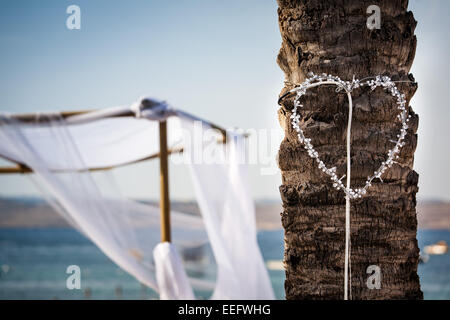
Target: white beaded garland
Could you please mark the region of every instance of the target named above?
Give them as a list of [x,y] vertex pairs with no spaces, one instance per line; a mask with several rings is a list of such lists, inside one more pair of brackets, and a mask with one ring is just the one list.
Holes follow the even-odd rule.
[[[360,198],[367,193],[367,188],[371,186],[374,179],[377,178],[381,180],[383,173],[395,163],[394,159],[398,158],[398,154],[404,145],[403,141],[406,135],[408,127],[408,122],[410,118],[407,111],[405,95],[399,92],[394,82],[388,76],[377,76],[373,79],[362,82],[356,78],[351,81],[342,81],[339,77],[326,74],[318,75],[310,73],[305,81],[297,87],[290,91],[298,93],[294,101],[294,106],[291,117],[291,122],[293,127],[297,134],[299,140],[307,151],[309,156],[316,161],[320,170],[330,176],[334,187],[338,190],[342,189],[349,198],[353,199]],[[370,86],[373,91],[380,86],[392,94],[391,95],[397,98],[396,103],[401,113],[396,117],[402,124],[400,132],[397,136],[397,141],[392,141],[395,145],[387,154],[387,160],[383,162],[373,175],[367,178],[364,187],[355,189],[345,187],[342,181],[344,177],[338,178],[336,171],[336,167],[328,168],[320,158],[318,153],[313,146],[310,138],[305,137],[304,133],[299,124],[300,120],[300,116],[297,111],[304,106],[300,103],[300,99],[305,93],[308,88],[314,87],[323,84],[333,84],[337,86],[336,92],[343,89],[350,93],[354,88],[366,86]]]

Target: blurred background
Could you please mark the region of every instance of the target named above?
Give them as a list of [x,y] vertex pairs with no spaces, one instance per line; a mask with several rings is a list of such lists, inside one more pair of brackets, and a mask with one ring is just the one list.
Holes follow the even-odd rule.
[[[275,61],[281,42],[277,20],[276,0],[218,1],[196,0],[171,2],[142,0],[128,1],[0,0],[0,111],[25,112],[92,109],[130,104],[143,95],[150,95],[225,127],[236,127],[257,130],[250,138],[258,147],[258,163],[250,165],[251,187],[256,202],[260,244],[278,299],[284,297],[282,264],[283,236],[279,215],[281,207],[278,189],[282,179],[276,167],[275,157],[283,135],[277,120],[277,99],[285,78]],[[138,299],[158,298],[155,293],[141,285],[116,266],[89,241],[68,226],[40,197],[40,193],[26,175],[1,175],[0,180],[0,299]],[[420,175],[418,196],[419,242],[422,258],[419,270],[422,288],[426,299],[450,299],[450,258],[445,244],[450,242],[450,200],[448,160],[450,156],[447,127],[450,115],[447,103],[450,40],[448,36],[450,3],[444,0],[421,1],[413,0],[408,4],[418,22],[416,30],[418,45],[412,72],[420,87],[410,103],[420,118],[418,147],[416,154],[415,168]],[[158,185],[150,183],[159,177],[158,162],[148,162],[113,170],[113,174],[120,184],[122,193],[136,199],[156,202],[159,195]],[[171,196],[175,207],[186,212],[198,213],[190,180],[182,178],[187,174],[185,166],[170,163]],[[72,264],[80,265],[82,272],[82,290],[67,290],[65,268]],[[66,26],[66,8],[74,3],[81,8],[81,30],[69,30]],[[203,262],[195,272],[206,278],[213,277],[214,269],[210,252],[206,247]],[[209,293],[198,293],[207,299]]]

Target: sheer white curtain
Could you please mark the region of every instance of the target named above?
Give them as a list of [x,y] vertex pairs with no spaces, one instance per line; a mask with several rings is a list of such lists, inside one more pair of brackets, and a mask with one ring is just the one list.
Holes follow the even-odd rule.
[[[3,114],[3,122],[8,121],[10,132],[14,122],[16,131],[20,129],[21,140],[29,142],[28,147],[32,147],[33,151],[50,170],[72,170],[90,168],[116,166],[144,158],[159,152],[158,133],[158,122],[148,120],[144,118],[139,119],[130,117],[107,118],[85,123],[76,123],[67,125],[67,120],[60,119],[57,114],[51,115],[41,115],[37,117],[35,122],[26,123],[15,121],[6,114]],[[178,119],[172,116],[168,120],[168,148],[178,145],[182,140],[182,134]],[[0,154],[5,157],[18,162],[24,162],[23,156],[24,148],[11,148],[7,141],[3,141],[0,145]],[[44,118],[51,119],[51,123],[45,123]],[[65,140],[69,140],[69,144],[65,144]]]
[[176,299],[191,300],[195,298],[191,285],[189,283],[180,258],[176,249],[170,242],[164,242],[157,245],[154,250],[156,273],[156,277],[160,294],[160,300],[172,300]]
[[[256,228],[253,205],[248,189],[245,166],[240,163],[241,151],[237,146],[240,137],[233,137],[228,144],[231,156],[227,157],[223,145],[216,142],[211,146],[220,161],[214,164],[188,162],[194,183],[197,198],[203,218],[171,211],[171,219],[173,244],[160,244],[159,209],[150,205],[126,199],[118,192],[112,177],[107,174],[93,174],[85,169],[89,167],[106,167],[137,160],[158,152],[158,122],[134,118],[113,118],[69,124],[57,114],[40,116],[40,121],[26,123],[17,121],[6,114],[0,114],[0,156],[25,164],[33,170],[33,179],[44,192],[49,202],[76,228],[95,243],[110,259],[141,282],[159,292],[162,298],[175,299],[193,299],[191,284],[199,288],[213,289],[212,283],[197,279],[189,279],[189,284],[176,249],[197,247],[210,240],[217,266],[217,276],[213,299],[274,299],[270,281],[256,239]],[[177,116],[168,118],[169,147],[178,146],[187,132],[192,132],[192,123],[196,118],[179,113],[184,122],[182,127]],[[107,195],[98,177],[103,176],[111,192]],[[187,156],[191,155],[192,144],[184,146]]]
[[[158,135],[152,134],[154,123],[144,119],[140,120],[117,119],[121,121],[100,121],[98,127],[91,123],[73,127],[67,125],[61,117],[55,114],[39,117],[45,121],[30,123],[20,123],[5,115],[0,115],[0,154],[30,167],[34,173],[32,177],[53,207],[75,227],[98,246],[114,262],[141,282],[159,292],[155,276],[155,269],[152,250],[160,242],[160,225],[159,208],[127,199],[118,192],[110,175],[108,180],[109,196],[101,189],[98,177],[86,170],[87,166],[84,159],[88,159],[89,165],[99,166],[112,165],[126,161],[131,161],[147,155],[142,150],[151,150],[148,154],[159,151],[157,147]],[[208,241],[201,218],[186,214],[171,212],[172,227],[176,230],[173,237],[174,244],[184,247],[195,247]],[[211,288],[211,284],[200,281],[194,282],[201,287]],[[108,150],[109,159],[103,156],[101,150]],[[140,148],[132,141],[135,139],[142,143]],[[93,153],[97,153],[99,158],[94,159]]]
[[[216,285],[212,299],[274,299],[274,295],[268,274],[257,241],[257,235],[254,205],[250,194],[245,159],[244,136],[236,134],[230,134],[227,138],[227,144],[218,144],[214,138],[209,140],[209,145],[205,145],[205,141],[193,140],[195,128],[191,120],[183,119],[183,126],[189,134],[185,134],[184,153],[187,159],[194,185],[196,195],[202,214],[208,235],[218,267]],[[211,136],[203,131],[202,137],[207,138]],[[203,127],[205,132],[211,128]]]

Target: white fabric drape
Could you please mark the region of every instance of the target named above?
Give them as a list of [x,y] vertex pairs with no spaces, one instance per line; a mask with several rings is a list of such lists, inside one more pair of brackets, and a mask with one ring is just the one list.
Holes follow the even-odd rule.
[[[130,117],[100,119],[94,122],[77,123],[66,126],[63,133],[60,129],[65,121],[61,119],[53,121],[52,125],[20,125],[20,133],[23,138],[31,143],[34,150],[39,153],[40,160],[51,170],[78,170],[86,168],[108,167],[120,165],[150,156],[159,152],[158,135],[158,122],[145,119],[138,119]],[[182,134],[177,118],[168,118],[168,147],[171,148],[179,144],[182,138]],[[8,144],[0,143],[0,155],[17,162],[22,162],[23,151],[16,148],[8,148]],[[74,160],[72,156],[68,157],[67,153],[59,151],[56,147],[63,147],[68,153],[71,147],[79,159]],[[66,147],[57,139],[70,139],[73,146]],[[59,145],[55,147],[55,140]]]
[[190,284],[189,283],[180,258],[175,247],[168,242],[158,243],[153,252],[155,258],[156,276],[161,300],[172,300],[176,299],[191,300],[195,298]]
[[[218,267],[216,285],[213,295],[213,299],[274,299],[274,295],[268,274],[257,243],[255,212],[254,206],[249,191],[247,176],[247,169],[244,163],[245,150],[242,135],[233,135],[227,136],[227,145],[217,144],[215,139],[211,140],[214,150],[209,146],[205,147],[204,141],[193,141],[195,127],[193,126],[191,121],[183,120],[183,126],[189,134],[184,137],[191,137],[190,142],[184,141],[184,153],[187,158],[197,198]],[[195,155],[203,151],[203,159],[199,162]],[[210,154],[213,159],[206,159]]]
[[[85,169],[84,160],[91,149],[78,146],[89,139],[77,141],[73,138],[72,132],[61,118],[55,115],[50,118],[47,125],[33,124],[19,124],[11,119],[3,116],[0,122],[0,152],[4,155],[13,155],[15,159],[33,169],[34,174],[33,178],[40,187],[44,189],[50,202],[70,223],[91,240],[114,262],[141,282],[157,291],[158,289],[154,275],[154,265],[151,248],[158,243],[160,238],[159,209],[154,207],[129,200],[112,190],[113,198],[104,195],[94,175],[87,171],[78,172],[74,171],[58,172],[50,171],[56,168],[68,168]],[[196,246],[207,241],[202,222],[200,218],[178,213],[172,213],[172,226],[178,230],[174,235],[174,242],[187,246]],[[91,123],[82,136],[94,136],[99,133]],[[121,161],[124,149],[110,153]],[[112,133],[118,122],[114,121],[108,125]],[[109,180],[108,187],[113,188],[113,182]],[[107,131],[102,122],[100,128]],[[107,163],[98,162],[102,167]],[[143,135],[147,136],[147,132],[143,130]],[[127,156],[131,156],[132,148]],[[127,145],[118,144],[123,148]],[[115,138],[112,143],[118,142]],[[103,149],[112,148],[104,146]],[[156,140],[153,135],[151,140]]]
[[[160,244],[159,209],[150,205],[130,200],[122,196],[116,187],[111,175],[94,173],[85,170],[90,167],[109,167],[141,159],[159,151],[157,130],[158,122],[134,118],[111,118],[93,121],[69,123],[58,115],[40,115],[41,120],[46,117],[45,122],[26,123],[17,121],[5,114],[0,114],[0,156],[25,164],[34,171],[33,180],[44,190],[48,201],[76,228],[95,243],[110,259],[141,282],[161,293],[161,298],[177,299],[190,297],[190,288],[186,283],[184,273],[174,247]],[[203,218],[171,211],[172,236],[173,243],[178,249],[198,247],[209,240],[217,263],[217,277],[213,298],[220,299],[274,299],[269,278],[256,241],[256,228],[253,205],[246,185],[245,167],[238,163],[239,153],[232,138],[230,145],[233,151],[230,162],[223,154],[221,163],[213,165],[198,163],[190,163],[197,198]],[[180,145],[184,132],[196,117],[183,116],[183,128],[177,116],[168,119],[169,146]],[[189,279],[190,283],[199,288],[212,288],[212,284],[198,279]],[[222,145],[215,143],[214,147],[221,154],[224,150]],[[107,195],[104,186],[112,190]],[[191,149],[185,147],[189,156]],[[171,281],[179,281],[176,285]]]

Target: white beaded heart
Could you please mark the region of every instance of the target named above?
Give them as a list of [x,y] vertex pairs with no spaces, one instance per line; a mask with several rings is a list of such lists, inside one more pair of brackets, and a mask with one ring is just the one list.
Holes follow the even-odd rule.
[[[388,76],[376,76],[374,79],[362,82],[361,80],[343,81],[339,77],[325,74],[320,75],[308,74],[309,77],[301,84],[290,91],[298,93],[294,101],[294,106],[291,117],[294,130],[298,133],[298,139],[304,146],[311,158],[315,159],[318,164],[318,168],[330,176],[334,187],[338,190],[342,189],[350,199],[360,198],[367,193],[367,188],[371,186],[372,181],[376,178],[380,179],[384,172],[394,164],[394,159],[398,158],[398,154],[404,145],[404,140],[408,127],[409,116],[406,107],[406,102],[405,95],[399,92],[394,82]],[[402,127],[397,137],[397,141],[391,141],[396,144],[392,149],[388,151],[387,158],[375,172],[372,176],[368,177],[364,187],[355,189],[345,187],[342,181],[343,177],[339,179],[336,173],[336,167],[328,168],[320,158],[318,153],[313,146],[310,138],[305,137],[304,133],[299,124],[300,116],[297,112],[298,109],[303,107],[300,102],[300,98],[305,94],[307,89],[322,85],[337,85],[336,91],[343,89],[348,93],[349,105],[351,107],[351,93],[353,89],[365,86],[370,86],[373,91],[380,86],[397,98],[397,105],[400,112],[397,118],[401,123]],[[350,110],[350,122],[351,120],[351,109]]]

